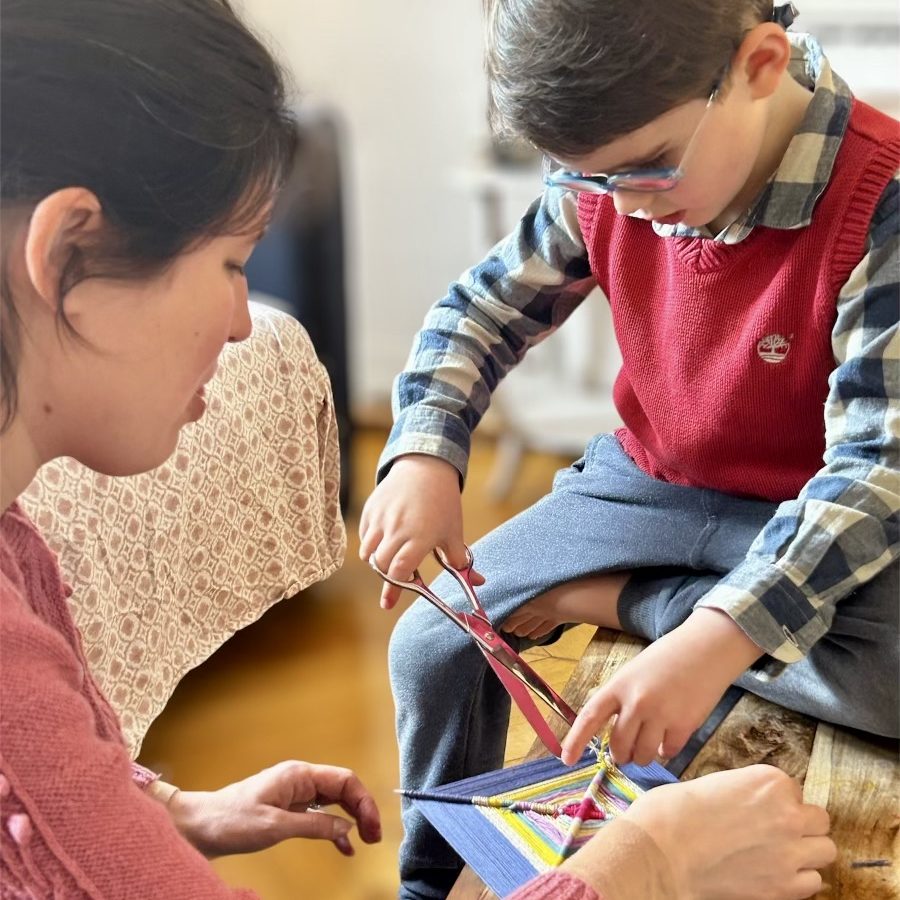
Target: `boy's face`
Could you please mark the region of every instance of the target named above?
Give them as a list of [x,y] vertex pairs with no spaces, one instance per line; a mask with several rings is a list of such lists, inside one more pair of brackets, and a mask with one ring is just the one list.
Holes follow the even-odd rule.
[[671,110],[644,126],[583,157],[561,161],[574,171],[609,174],[634,169],[654,169],[680,166],[684,175],[672,190],[654,193],[615,190],[613,199],[617,212],[668,224],[680,223],[694,227],[707,225],[725,214],[736,217],[753,198],[741,196],[760,154],[765,128],[762,104],[749,103],[745,91],[731,88],[709,104],[702,100],[691,101]]

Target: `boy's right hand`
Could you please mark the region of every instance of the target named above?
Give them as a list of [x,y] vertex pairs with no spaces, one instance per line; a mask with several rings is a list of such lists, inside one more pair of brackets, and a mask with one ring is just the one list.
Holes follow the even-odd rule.
[[[360,558],[366,562],[372,554],[381,571],[399,580],[409,580],[427,555],[436,547],[441,548],[452,565],[462,567],[466,564],[459,472],[449,463],[437,457],[419,454],[397,457],[388,473],[375,489],[364,506],[360,521]],[[403,591],[385,582],[381,594],[381,607],[388,610],[395,605]],[[475,583],[481,583],[476,575]]]

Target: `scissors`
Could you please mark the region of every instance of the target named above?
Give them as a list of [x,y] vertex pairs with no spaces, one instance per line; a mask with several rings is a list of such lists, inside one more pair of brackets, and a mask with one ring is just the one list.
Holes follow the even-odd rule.
[[[571,726],[576,720],[576,713],[556,691],[508,644],[502,639],[489,620],[475,592],[472,582],[474,559],[470,549],[466,547],[467,560],[465,566],[458,569],[450,564],[441,548],[433,549],[433,555],[441,567],[452,576],[462,589],[474,609],[472,613],[458,611],[433,592],[423,581],[417,569],[409,581],[394,579],[379,568],[373,554],[369,558],[369,564],[382,579],[399,588],[411,591],[426,599],[471,636],[489,664],[544,745],[556,758],[561,756],[561,744],[545,720],[528,691],[530,690],[561,718]],[[593,738],[589,745],[599,755],[601,749],[598,741]]]

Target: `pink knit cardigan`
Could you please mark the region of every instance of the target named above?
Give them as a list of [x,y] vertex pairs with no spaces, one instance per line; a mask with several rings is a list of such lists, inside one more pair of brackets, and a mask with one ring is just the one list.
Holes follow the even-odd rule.
[[132,765],[124,745],[117,718],[90,675],[53,552],[16,503],[0,516],[0,897],[65,900],[88,897],[109,900],[207,900],[256,896],[228,888],[215,874],[206,860],[178,833],[164,807],[141,790],[155,776]]

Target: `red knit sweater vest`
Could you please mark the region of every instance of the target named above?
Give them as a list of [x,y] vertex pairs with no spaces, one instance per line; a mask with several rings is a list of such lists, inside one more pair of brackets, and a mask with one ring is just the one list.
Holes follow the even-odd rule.
[[614,387],[614,401],[625,426],[616,433],[621,445],[643,471],[665,481],[776,501],[793,498],[822,465],[825,446],[823,404],[827,396],[829,375],[836,367],[831,341],[837,295],[865,253],[870,222],[881,195],[900,163],[900,136],[897,122],[859,101],[854,101],[847,131],[837,156],[831,180],[818,202],[809,227],[787,230],[757,226],[743,242],[731,245],[705,239],[659,238],[648,221],[617,215],[609,196],[580,194],[577,211],[593,274],[609,300],[623,364]]

